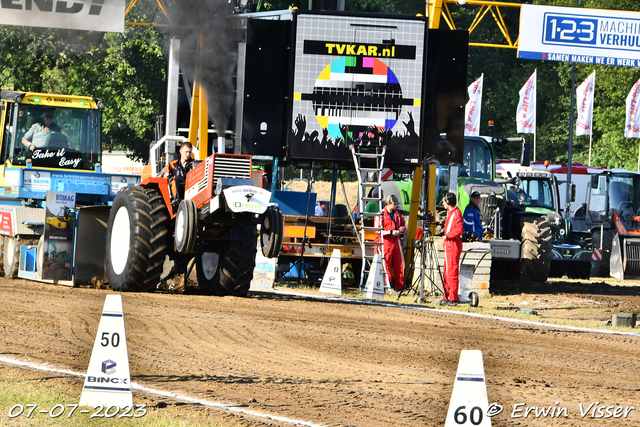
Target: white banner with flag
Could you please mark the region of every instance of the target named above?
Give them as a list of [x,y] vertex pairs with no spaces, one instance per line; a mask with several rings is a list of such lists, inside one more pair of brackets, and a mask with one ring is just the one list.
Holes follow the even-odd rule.
[[59,0],[55,2],[51,0],[35,1],[28,0],[24,1],[2,0],[0,4],[0,24],[78,30],[84,30],[108,32],[124,32],[124,25],[126,5],[125,0],[87,0],[65,1]]
[[536,75],[537,71],[536,69],[519,92],[520,97],[516,113],[517,133],[535,133],[536,127]]
[[577,109],[576,135],[592,135],[593,104],[595,77],[595,71],[576,89]]
[[626,106],[625,129],[624,135],[628,138],[640,138],[640,79],[633,86],[626,99]]
[[471,84],[468,89],[469,98],[470,98],[465,108],[465,136],[479,136],[481,108],[483,77],[483,73],[480,78]]

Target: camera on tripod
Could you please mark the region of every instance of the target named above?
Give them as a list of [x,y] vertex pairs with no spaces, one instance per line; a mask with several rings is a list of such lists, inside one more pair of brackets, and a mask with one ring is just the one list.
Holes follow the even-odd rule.
[[[418,277],[414,277],[410,290],[412,290],[416,296],[415,302],[425,302],[424,295],[426,290],[427,295],[444,295],[444,289],[440,286],[444,281],[440,270],[438,258],[438,251],[434,243],[434,240],[430,230],[432,224],[439,225],[435,220],[435,214],[430,212],[425,209],[421,209],[418,215],[418,219],[423,221],[423,225],[418,230],[416,237],[413,241],[413,246],[415,250],[410,270],[413,271],[419,267],[419,273]],[[439,276],[439,282],[436,280]]]
[[435,221],[435,217],[433,213],[429,212],[425,213],[419,213],[417,217],[418,220],[421,220],[429,224],[429,225],[433,223],[437,225],[440,225],[436,222]]

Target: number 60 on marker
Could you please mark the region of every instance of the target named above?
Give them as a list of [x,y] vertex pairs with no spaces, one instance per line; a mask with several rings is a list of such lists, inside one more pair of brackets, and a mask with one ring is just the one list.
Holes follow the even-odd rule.
[[454,415],[454,419],[455,423],[460,425],[464,425],[469,423],[476,426],[482,423],[483,416],[483,412],[481,408],[475,405],[469,412],[467,416],[466,406],[461,406],[456,409]]

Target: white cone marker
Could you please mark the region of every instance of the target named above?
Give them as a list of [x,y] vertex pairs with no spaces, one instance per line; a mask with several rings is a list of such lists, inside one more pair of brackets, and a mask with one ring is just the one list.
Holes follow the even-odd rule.
[[461,353],[457,372],[446,420],[445,427],[470,426],[476,426],[491,427],[491,418],[487,416],[488,400],[482,353],[480,350],[463,350]]
[[365,298],[380,299],[384,299],[384,275],[380,255],[376,253],[374,256],[363,294]]
[[133,408],[127,345],[126,339],[121,295],[107,295],[97,333],[79,405],[94,407],[102,404],[105,408],[116,406],[121,409],[125,407]]
[[341,278],[342,274],[341,267],[341,255],[339,249],[334,249],[322,280],[319,291],[321,292],[341,295],[342,291]]

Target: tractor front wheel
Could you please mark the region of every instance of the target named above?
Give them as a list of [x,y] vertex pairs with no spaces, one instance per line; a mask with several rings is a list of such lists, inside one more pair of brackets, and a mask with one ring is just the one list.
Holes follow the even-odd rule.
[[277,206],[270,206],[264,214],[262,221],[260,233],[260,239],[263,255],[268,258],[276,258],[280,252],[282,243],[283,225],[283,219],[281,211]]
[[569,263],[567,274],[570,279],[590,279],[591,273],[591,263],[588,261],[576,261]]
[[532,281],[544,283],[549,276],[552,256],[551,228],[547,220],[540,218],[531,218],[525,220],[522,230],[522,238],[520,268],[520,276],[521,280]]
[[197,238],[197,209],[195,203],[190,200],[182,200],[179,205],[175,220],[175,227],[174,238],[175,246],[178,252],[185,254],[192,252],[195,246]]

